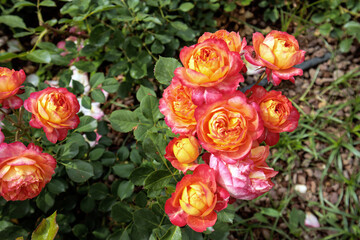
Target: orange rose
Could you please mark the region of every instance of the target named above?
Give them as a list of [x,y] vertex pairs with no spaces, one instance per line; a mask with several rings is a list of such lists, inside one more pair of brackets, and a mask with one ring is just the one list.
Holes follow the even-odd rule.
[[[266,38],[259,32],[253,34],[253,48],[247,48],[249,51],[245,55],[246,60],[255,65],[266,67],[266,72],[268,76],[268,81],[272,81],[274,85],[278,85],[283,80],[289,80],[294,82],[294,76],[303,74],[302,69],[292,67],[304,61],[305,51],[299,49],[298,41],[291,35],[285,32],[276,31],[274,30],[269,33]],[[256,58],[252,58],[252,50],[254,50],[256,54]]]
[[29,98],[25,100],[24,105],[25,109],[33,114],[30,123],[31,126],[35,128],[43,128],[47,138],[50,142],[55,143],[59,140],[65,139],[69,129],[75,129],[78,125],[80,121],[78,116],[76,114],[81,108],[75,95],[71,93],[65,88],[54,88],[50,87],[38,92],[31,93]]
[[258,105],[254,103],[248,103],[245,95],[241,92],[237,92],[232,95],[225,96],[221,99],[211,104],[200,106],[195,110],[195,117],[197,121],[197,134],[199,141],[203,148],[221,158],[225,161],[232,164],[237,162],[238,160],[243,159],[249,154],[252,147],[253,141],[257,139],[262,134],[263,130],[262,122],[258,113]]
[[206,92],[209,88],[216,92],[223,93],[231,93],[235,91],[239,84],[245,80],[239,72],[244,66],[239,53],[230,51],[225,41],[221,39],[209,39],[201,43],[188,47],[183,48],[180,53],[180,58],[184,67],[177,68],[174,72],[175,76],[181,80],[182,84],[188,87],[195,88],[197,92],[197,97],[192,99],[196,105],[202,105],[205,100]]
[[184,172],[184,173],[188,170],[194,170],[197,165],[196,161],[200,153],[200,149],[201,149],[200,145],[197,140],[194,136],[181,136],[177,138],[172,139],[166,148],[165,158],[168,159],[175,168]]
[[293,106],[291,102],[279,91],[274,91],[274,90],[267,92],[263,87],[255,85],[251,89],[247,90],[246,94],[251,93],[249,100],[254,102],[258,104],[260,108],[259,112],[264,124],[264,131],[262,135],[258,140],[260,142],[265,141],[268,145],[272,146],[276,144],[279,140],[279,132],[290,132],[294,131],[297,127],[300,116],[297,110]]
[[43,153],[41,148],[31,143],[26,147],[22,142],[9,143],[11,144],[4,143],[0,144],[0,190],[1,196],[5,198],[7,201],[24,200],[36,197],[50,180],[56,166],[56,160],[50,155],[46,153]]
[[194,116],[194,112],[197,106],[191,101],[193,89],[182,85],[180,81],[176,78],[173,78],[171,84],[164,90],[163,97],[159,102],[159,108],[161,113],[165,116],[165,120],[166,124],[170,127],[173,133],[178,134],[194,134],[196,127],[196,121]]
[[21,85],[25,81],[26,77],[24,71],[22,70],[18,71],[12,70],[9,69],[4,67],[0,67],[0,104],[2,104],[4,108],[8,109],[9,108],[17,109],[21,107],[23,103],[22,99],[18,98],[20,97],[15,96],[19,91],[22,86]]
[[240,33],[233,32],[229,32],[225,30],[219,30],[214,33],[205,32],[198,40],[198,43],[202,43],[208,39],[221,39],[225,41],[230,51],[238,52],[240,53],[244,48],[247,44],[245,37],[241,42],[241,38],[239,34]]
[[172,194],[171,198],[166,201],[165,210],[173,224],[181,227],[187,225],[195,231],[202,232],[206,230],[206,228],[214,225],[217,219],[217,215],[215,211],[219,211],[226,208],[229,197],[229,193],[225,190],[216,184],[214,171],[206,164],[200,164],[194,171],[193,175],[185,175],[180,182],[177,183],[176,187],[176,191]]

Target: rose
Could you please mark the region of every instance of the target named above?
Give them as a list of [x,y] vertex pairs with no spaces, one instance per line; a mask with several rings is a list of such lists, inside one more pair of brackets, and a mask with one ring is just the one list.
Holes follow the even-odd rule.
[[71,93],[65,88],[55,88],[49,87],[41,91],[32,93],[31,93],[29,98],[25,100],[24,105],[25,109],[33,114],[29,124],[35,128],[43,128],[47,138],[50,142],[55,143],[59,140],[65,139],[69,129],[75,129],[78,125],[80,121],[78,116],[76,114],[79,110],[80,107],[75,95]]
[[245,95],[239,91],[231,95],[224,96],[219,100],[211,104],[200,106],[195,110],[195,117],[197,121],[197,134],[199,141],[203,148],[221,158],[228,163],[234,163],[239,160],[243,159],[249,154],[254,140],[261,136],[263,129],[262,122],[257,112],[259,107],[256,103],[248,103]]
[[194,112],[197,106],[191,100],[193,89],[182,85],[179,79],[173,77],[171,84],[164,90],[163,95],[159,102],[159,109],[161,113],[165,116],[165,122],[171,129],[173,133],[178,134],[194,134],[196,127],[196,121],[194,116]]
[[177,183],[175,192],[172,194],[171,198],[166,201],[165,207],[165,211],[168,215],[171,222],[175,225],[181,227],[187,225],[195,231],[202,232],[206,230],[206,228],[214,225],[217,219],[217,215],[215,211],[219,211],[226,208],[229,197],[229,193],[222,188],[216,185],[215,176],[214,172],[207,164],[200,164],[194,171],[192,175],[185,175],[180,182]]
[[[305,51],[299,49],[298,41],[291,35],[285,32],[276,31],[274,30],[269,33],[266,38],[259,32],[253,34],[253,48],[247,46],[247,51],[245,55],[246,60],[255,65],[266,67],[266,72],[268,76],[268,81],[272,81],[274,85],[278,85],[283,80],[289,80],[293,82],[295,81],[293,76],[303,74],[303,70],[292,66],[302,63],[304,61]],[[255,60],[252,56],[253,49],[256,54]]]
[[0,102],[3,106],[2,107],[7,109],[10,108],[17,109],[21,107],[23,103],[22,99],[17,96],[14,96],[20,91],[21,85],[25,80],[26,78],[25,74],[23,70],[18,71],[12,70],[9,69],[4,67],[0,67]]
[[269,146],[260,146],[252,149],[250,156],[246,160],[240,161],[234,164],[229,164],[212,154],[209,160],[209,166],[215,171],[217,183],[228,191],[232,197],[237,198],[235,199],[251,200],[263,194],[271,189],[275,185],[271,182],[271,178],[275,176],[278,173],[268,166],[265,161],[269,153]]
[[205,32],[198,40],[198,43],[202,43],[208,39],[221,39],[225,41],[230,51],[232,51],[240,53],[244,48],[247,44],[245,37],[241,42],[241,38],[239,34],[240,33],[233,32],[229,32],[225,30],[219,30],[214,33]]
[[27,147],[21,142],[10,143],[11,144],[3,143],[0,144],[0,193],[7,201],[24,200],[36,197],[50,180],[56,166],[56,160],[49,154],[43,153],[41,148],[31,143]]
[[260,108],[260,112],[259,112],[264,124],[264,131],[262,135],[258,140],[260,142],[265,141],[268,145],[272,146],[276,144],[279,140],[279,132],[291,132],[297,128],[300,115],[296,109],[288,99],[287,97],[283,96],[281,92],[272,90],[268,92],[261,86],[254,86],[245,92],[247,94],[251,93],[249,100],[254,102],[258,104]]
[[174,167],[179,170],[183,171],[184,174],[188,170],[194,170],[198,164],[197,165],[196,161],[200,153],[200,145],[197,139],[193,136],[180,136],[180,137],[172,139],[167,146],[166,151],[165,158],[169,160]]
[[180,53],[180,58],[184,67],[177,68],[174,72],[175,76],[181,80],[182,84],[188,87],[195,88],[192,100],[196,105],[200,105],[204,103],[208,91],[213,91],[220,93],[231,93],[235,91],[239,83],[245,80],[239,72],[244,66],[239,53],[230,51],[225,41],[221,39],[209,39],[201,43],[188,47],[183,48]]

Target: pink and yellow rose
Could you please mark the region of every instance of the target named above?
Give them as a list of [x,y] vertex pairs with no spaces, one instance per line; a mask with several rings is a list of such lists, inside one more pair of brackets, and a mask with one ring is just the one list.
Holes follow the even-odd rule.
[[[246,60],[255,65],[266,67],[266,72],[268,76],[268,81],[272,81],[274,85],[278,85],[283,80],[289,80],[294,82],[294,76],[303,74],[303,70],[292,66],[302,63],[305,57],[305,51],[299,49],[298,41],[291,35],[287,33],[273,30],[265,37],[259,32],[253,34],[253,48],[247,47],[248,51],[245,55]],[[254,59],[251,52],[255,50],[256,56]]]
[[36,197],[50,180],[54,172],[56,165],[56,160],[49,154],[43,153],[41,148],[31,143],[27,147],[21,142],[9,143],[11,144],[3,143],[0,144],[0,195],[8,201],[23,200],[30,199]]
[[263,125],[258,112],[259,106],[255,103],[248,103],[246,96],[242,92],[237,92],[231,95],[224,96],[216,102],[198,107],[195,112],[195,117],[197,121],[197,134],[199,141],[203,148],[229,163],[234,163],[244,158],[249,154],[253,144],[253,141],[260,137],[263,131]]
[[238,199],[251,200],[269,191],[274,185],[271,180],[278,172],[268,166],[265,161],[269,153],[269,146],[259,146],[252,149],[251,153],[247,159],[233,164],[226,163],[219,158],[212,154],[209,160],[209,166],[215,171],[217,183],[228,191],[231,197]]
[[279,140],[279,132],[290,132],[294,131],[297,127],[300,116],[296,109],[288,99],[279,91],[274,91],[274,90],[267,92],[263,87],[259,86],[254,86],[245,93],[251,93],[249,100],[254,102],[258,104],[260,108],[260,115],[263,121],[264,125],[264,131],[262,135],[258,140],[260,142],[265,141],[268,145],[272,146],[276,144]]
[[194,171],[192,175],[185,175],[180,182],[177,183],[175,192],[172,194],[171,198],[166,201],[165,208],[166,213],[173,224],[181,227],[187,225],[195,231],[198,232],[202,232],[214,225],[217,219],[217,215],[215,211],[219,211],[227,207],[227,203],[229,199],[229,193],[221,187],[217,186],[214,172],[207,164],[200,164]]
[[24,105],[25,109],[33,114],[29,124],[35,128],[43,128],[47,138],[50,142],[55,143],[59,140],[65,139],[69,129],[75,129],[78,125],[80,121],[78,116],[76,114],[81,108],[75,95],[71,93],[65,88],[54,88],[50,87],[38,92],[31,93],[29,98],[25,100]]
[[25,74],[23,70],[18,71],[12,70],[9,69],[4,67],[0,67],[0,104],[2,104],[2,107],[6,109],[10,108],[15,109],[17,109],[21,107],[23,103],[23,100],[17,96],[15,95],[19,93],[21,86],[26,78]]
[[197,106],[191,101],[193,89],[182,85],[179,79],[173,77],[171,84],[164,90],[163,97],[159,102],[159,107],[160,111],[165,117],[165,122],[171,129],[173,133],[185,135],[186,134],[194,134],[196,127],[196,121],[194,115],[195,110]]
[[183,48],[180,53],[180,58],[184,67],[177,68],[174,72],[175,76],[180,79],[185,86],[196,89],[194,91],[192,100],[197,105],[201,105],[206,101],[205,97],[209,88],[218,93],[231,93],[235,91],[240,82],[245,80],[239,72],[244,66],[239,53],[230,51],[225,41],[221,39],[209,39],[201,43],[196,44],[192,46]]
[[168,159],[175,168],[182,171],[184,174],[188,170],[194,170],[198,164],[196,161],[201,151],[201,147],[197,139],[193,136],[180,136],[180,137],[172,139],[166,147],[166,151],[165,158]]

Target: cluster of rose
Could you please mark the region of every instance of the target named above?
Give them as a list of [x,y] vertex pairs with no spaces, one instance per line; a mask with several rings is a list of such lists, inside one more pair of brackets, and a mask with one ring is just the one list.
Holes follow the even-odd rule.
[[[9,115],[10,111],[23,107],[32,114],[29,125],[34,128],[43,128],[47,138],[50,142],[55,143],[66,138],[69,129],[75,129],[78,125],[80,121],[76,113],[78,112],[80,107],[77,98],[65,88],[57,88],[49,87],[41,91],[31,93],[29,98],[24,101],[16,95],[24,92],[21,88],[26,78],[24,70],[16,71],[4,67],[0,67],[0,125],[5,118],[20,129],[25,131],[26,127],[19,113],[19,121],[15,121]],[[4,142],[5,138],[0,126],[0,195],[5,199],[9,201],[24,200],[36,197],[50,180],[54,172],[56,165],[56,161],[50,154],[43,152],[43,149],[32,142],[31,136],[20,138],[30,143],[26,146],[15,138],[15,142],[8,143]]]
[[[172,139],[166,148],[165,156],[174,167],[182,171],[186,175],[177,183],[175,191],[165,205],[165,211],[174,225],[181,226],[187,225],[197,232],[202,232],[214,225],[217,219],[217,212],[227,207],[228,203],[237,199],[251,200],[270,190],[274,185],[270,179],[278,173],[267,165],[266,160],[269,154],[269,146],[275,145],[279,140],[279,132],[292,132],[298,126],[299,114],[288,99],[279,91],[269,91],[256,84],[244,94],[237,90],[240,82],[245,82],[242,74],[247,72],[247,66],[264,72],[260,80],[267,74],[268,81],[277,86],[282,80],[294,81],[294,75],[302,75],[302,70],[292,66],[304,61],[305,51],[299,49],[298,41],[291,35],[278,31],[272,31],[265,37],[259,33],[253,33],[253,46],[248,46],[244,37],[242,41],[238,33],[220,30],[214,33],[205,33],[199,39],[197,44],[181,49],[180,56],[183,66],[176,69],[170,85],[164,91],[159,107],[165,118],[165,122],[178,137]],[[197,160],[201,152],[201,147],[207,151],[201,156],[205,164],[198,164]],[[189,169],[193,174],[187,174]]]

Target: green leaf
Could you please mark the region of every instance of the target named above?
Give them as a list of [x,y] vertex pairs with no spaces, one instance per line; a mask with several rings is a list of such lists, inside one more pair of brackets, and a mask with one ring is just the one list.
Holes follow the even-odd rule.
[[330,23],[326,23],[324,24],[323,24],[319,26],[319,30],[320,34],[325,35],[323,36],[328,36],[332,28],[332,25]]
[[165,49],[164,45],[158,41],[156,40],[151,46],[151,52],[155,54],[161,54]]
[[27,55],[27,59],[33,62],[40,63],[50,63],[51,59],[51,57],[48,51],[44,50],[35,50]]
[[93,161],[99,160],[103,154],[104,154],[105,150],[104,148],[95,148],[97,149],[93,149],[89,154],[89,159]]
[[129,207],[123,203],[122,202],[118,202],[112,206],[111,211],[111,218],[118,222],[129,222],[131,221],[133,217]]
[[113,170],[116,175],[123,178],[129,178],[129,177],[131,173],[134,169],[135,168],[134,164],[130,163],[126,163],[128,164],[118,164],[114,166],[113,165]]
[[313,14],[313,17],[312,15],[311,19],[314,23],[319,24],[323,22],[326,18],[326,16],[322,11],[321,13],[317,13]]
[[100,72],[98,72],[94,74],[90,77],[90,84],[92,88],[94,88],[101,84],[105,81],[104,73]]
[[80,207],[81,211],[86,212],[84,213],[89,213],[93,211],[95,208],[96,204],[94,199],[88,196],[87,196],[83,198],[80,203]]
[[88,193],[90,197],[96,200],[102,200],[106,198],[108,194],[108,187],[103,183],[94,183],[90,188]]
[[262,214],[277,218],[281,216],[281,213],[275,209],[271,208],[262,208],[261,211]]
[[218,221],[227,223],[231,223],[232,225],[235,215],[235,210],[233,205],[228,205],[228,207],[227,208],[222,210],[218,212]]
[[349,22],[347,22],[344,26],[344,27],[347,31],[347,32],[351,34],[352,33],[359,33],[360,31],[360,24],[359,22],[351,21]]
[[132,171],[129,177],[129,178],[134,184],[139,186],[144,185],[145,180],[148,176],[150,173],[154,171],[152,168],[148,167],[137,167],[139,168],[134,168],[136,169]]
[[89,109],[91,109],[91,102],[92,102],[90,97],[88,96],[83,96],[81,100],[81,104],[84,108]]
[[3,60],[11,59],[17,57],[17,54],[6,52],[2,53],[0,53],[0,61],[5,61]]
[[53,195],[48,192],[44,191],[42,191],[38,197],[36,199],[36,203],[37,207],[43,211],[45,213],[51,208],[52,208],[55,202]]
[[188,26],[184,23],[180,21],[173,21],[175,22],[170,22],[170,25],[176,29],[182,31],[184,31],[188,29]]
[[97,47],[101,47],[103,46],[109,41],[111,32],[108,28],[103,25],[99,25],[95,27],[91,32],[89,40],[90,40],[90,44],[91,44]]
[[140,2],[140,0],[127,0],[127,3],[130,9],[134,9]]
[[14,15],[2,15],[4,16],[0,16],[0,23],[2,23],[8,25],[10,27],[15,28],[19,28],[26,29],[26,25],[25,24],[23,21],[23,19],[18,16]]
[[187,12],[194,8],[194,4],[190,2],[184,2],[186,3],[182,3],[179,8],[179,10],[184,11],[182,12]]
[[59,227],[57,223],[56,222],[56,210],[52,215],[45,219],[43,219],[32,234],[32,240],[53,240],[55,237],[58,231]]
[[143,142],[142,146],[144,151],[148,157],[155,159],[160,162],[162,161],[161,155],[162,157],[165,153],[165,149],[168,142],[167,141],[162,134],[147,132],[146,137]]
[[153,96],[147,95],[142,100],[140,104],[140,109],[143,115],[148,119],[155,123],[160,119],[163,117],[159,109],[159,102],[157,98]]
[[229,3],[225,3],[224,10],[226,12],[230,12],[236,9],[236,4],[235,2],[231,2]]
[[92,72],[96,70],[96,66],[91,62],[87,61],[79,61],[74,63],[75,67],[81,70],[81,71],[88,72]]
[[141,102],[144,97],[148,95],[150,95],[156,97],[156,93],[153,91],[155,90],[153,90],[142,85],[141,85],[137,92],[136,93],[136,97],[139,102]]
[[171,81],[174,76],[174,70],[179,67],[182,67],[181,63],[176,60],[177,59],[172,58],[168,58],[162,57],[160,55],[160,57],[156,64],[155,63],[155,68],[154,72],[155,74],[155,78],[162,84],[169,85]]
[[134,212],[134,222],[136,226],[140,229],[144,229],[146,231],[150,231],[158,226],[158,220],[152,211],[149,209],[143,208],[145,209],[141,209]]
[[103,87],[101,88],[109,93],[114,93],[118,91],[120,84],[115,78],[106,78],[102,86]]
[[39,5],[41,6],[50,7],[56,7],[56,5],[54,1],[49,0],[45,0],[41,2],[40,3]]
[[168,184],[170,181],[172,176],[170,172],[167,170],[159,170],[151,173],[145,180],[145,189],[148,189],[148,197],[156,197],[156,194],[157,196],[159,190],[163,190]]
[[134,190],[134,184],[130,181],[123,181],[119,184],[117,194],[120,198],[122,200],[123,200],[131,196]]
[[94,131],[97,127],[97,123],[96,119],[95,119],[90,116],[84,116],[80,117],[80,122],[76,130],[78,132],[90,132]]
[[140,79],[146,76],[147,72],[146,67],[146,65],[139,66],[139,65],[135,63],[131,65],[130,74],[131,77],[135,79]]
[[353,39],[351,38],[347,39],[345,39],[340,42],[340,51],[344,53],[346,53],[350,51],[351,46],[353,42]]
[[68,185],[66,181],[62,179],[56,179],[52,178],[51,180],[46,186],[49,191],[50,192],[54,194],[58,194],[64,192],[65,192],[68,187]]
[[132,112],[128,110],[118,110],[111,113],[110,117],[110,121],[113,129],[120,132],[129,132],[133,130],[139,123],[138,117],[137,117],[136,113]]
[[84,239],[86,236],[88,232],[88,229],[86,225],[84,224],[77,224],[72,228],[72,232],[73,230],[74,235],[80,239]]
[[94,171],[93,167],[90,163],[80,160],[74,160],[66,164],[66,171],[70,179],[75,182],[80,183],[87,181],[90,177],[94,176]]
[[181,230],[178,226],[174,226],[173,224],[173,226],[169,228],[167,232],[162,236],[161,240],[182,240],[182,237]]
[[104,93],[100,90],[102,89],[94,89],[91,93],[91,97],[95,102],[104,103],[106,101]]

